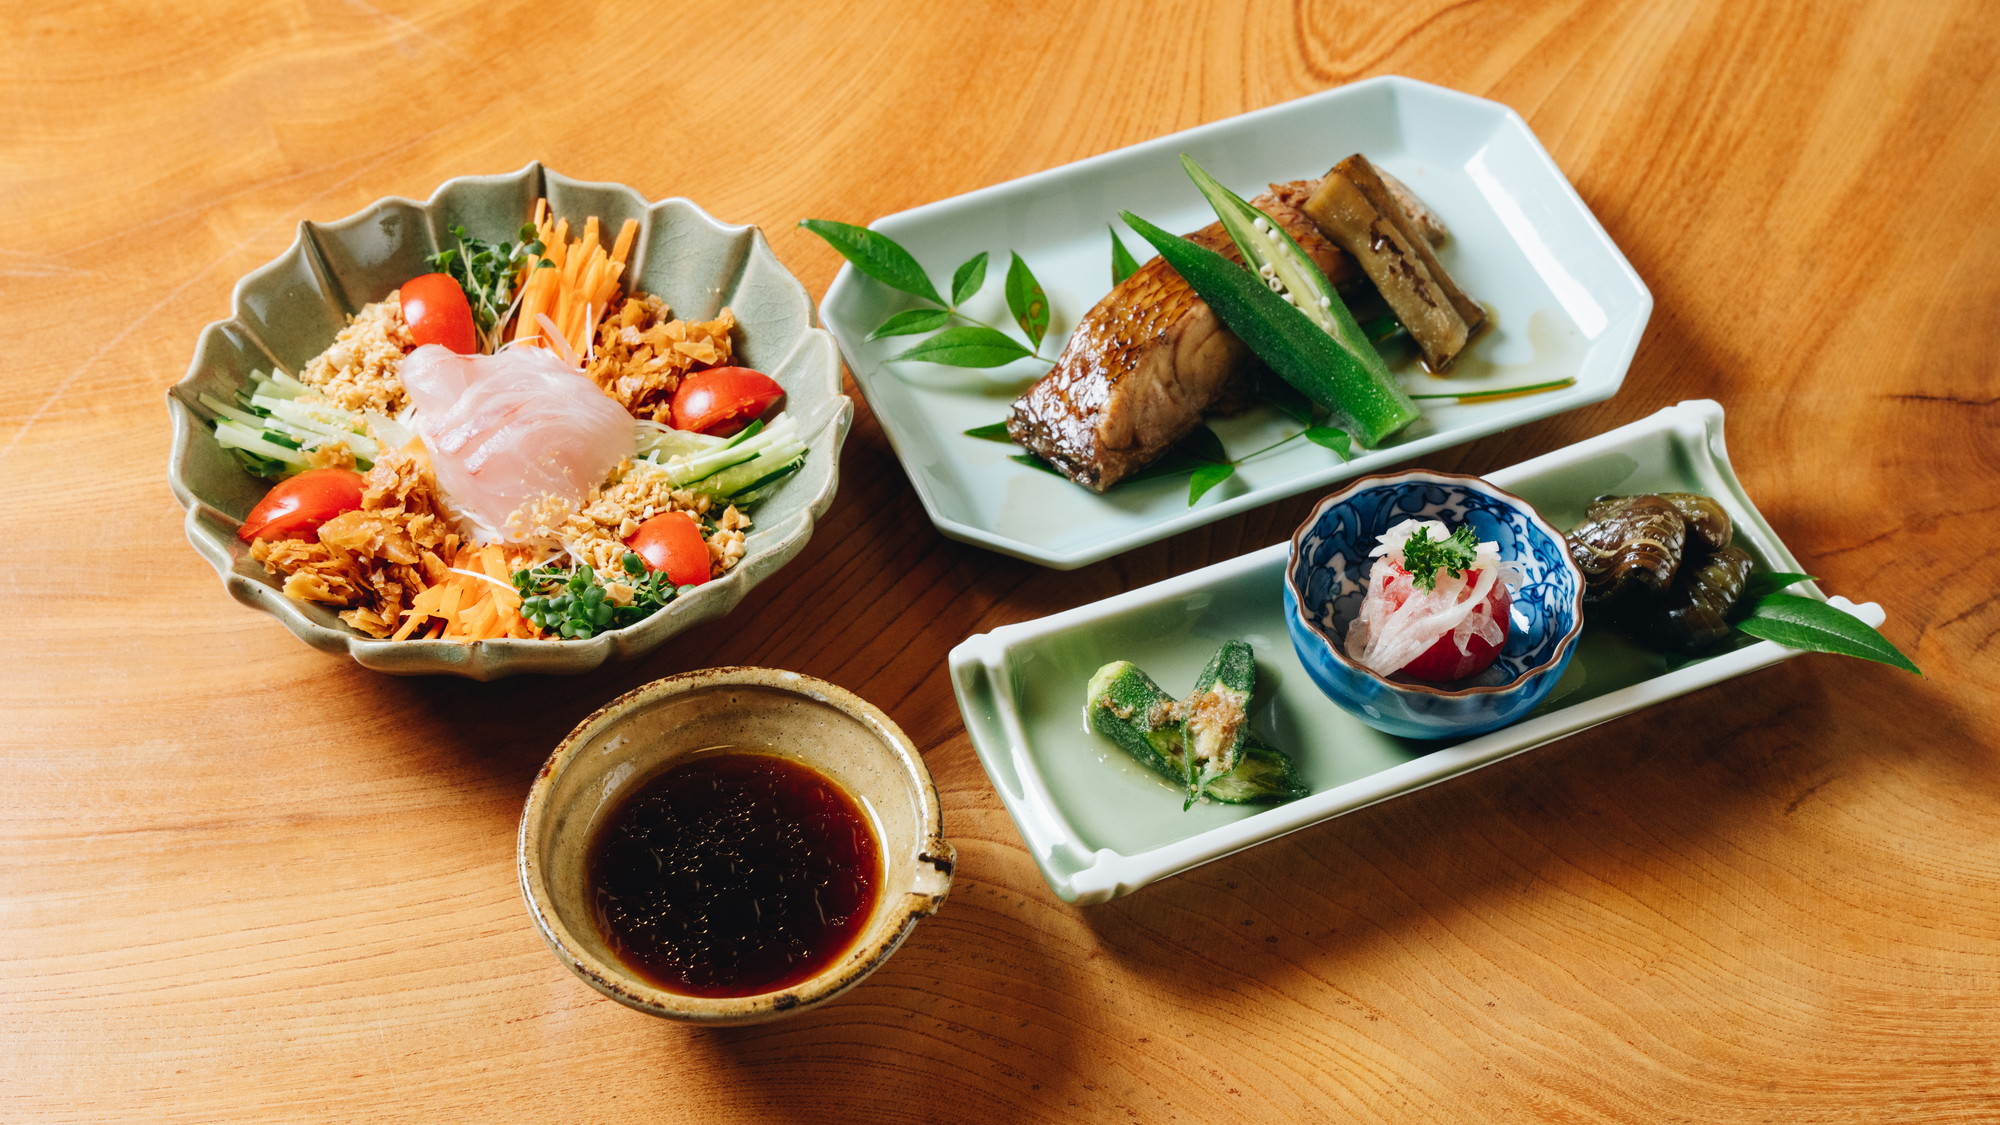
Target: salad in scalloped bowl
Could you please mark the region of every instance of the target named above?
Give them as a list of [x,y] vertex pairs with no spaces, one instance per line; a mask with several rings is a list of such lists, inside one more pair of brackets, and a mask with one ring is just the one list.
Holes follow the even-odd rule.
[[[269,485],[236,526],[225,577],[243,600],[246,571],[312,619],[337,618],[358,658],[369,642],[470,646],[602,641],[733,575],[755,552],[756,507],[808,464],[810,447],[831,428],[835,450],[848,413],[831,370],[836,407],[802,424],[781,380],[744,364],[736,317],[728,303],[686,317],[630,275],[643,223],[628,217],[610,239],[593,212],[577,231],[542,197],[513,239],[478,240],[461,225],[448,226],[420,257],[424,273],[389,274],[395,289],[379,297],[382,274],[310,359],[249,368],[231,391],[192,374],[176,394],[243,470]],[[580,670],[663,638],[657,623],[647,644],[597,645],[584,661],[530,661],[536,670]],[[830,465],[803,521],[789,520],[783,558],[796,550],[833,491]],[[388,669],[503,674],[490,660],[441,655],[435,667],[401,665]],[[802,365],[823,380],[817,350],[795,342],[773,370]],[[727,610],[755,577],[672,627]],[[210,548],[220,536],[197,534],[204,497],[194,497],[190,537]],[[176,447],[176,472],[184,471],[188,450]]]

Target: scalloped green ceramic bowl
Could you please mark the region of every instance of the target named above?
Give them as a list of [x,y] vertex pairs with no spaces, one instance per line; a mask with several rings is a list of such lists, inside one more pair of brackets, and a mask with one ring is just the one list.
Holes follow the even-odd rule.
[[[838,455],[852,416],[852,403],[842,394],[840,356],[803,286],[779,263],[759,229],[719,222],[684,198],[650,203],[627,186],[569,180],[534,163],[513,174],[459,177],[446,182],[424,203],[391,196],[337,223],[304,222],[287,253],[244,277],[234,289],[230,318],[206,326],[187,374],[167,394],[174,432],[168,479],[186,514],[186,535],[238,601],[271,614],[309,645],[331,653],[345,653],[367,668],[397,674],[456,674],[482,680],[529,672],[574,674],[647,653],[683,629],[729,612],[756,585],[799,552],[836,494]],[[580,641],[506,640],[472,643],[376,640],[347,628],[328,608],[290,599],[236,537],[241,519],[268,488],[216,444],[196,397],[204,392],[227,400],[256,368],[296,372],[330,343],[349,315],[430,269],[425,259],[454,225],[485,241],[512,238],[540,195],[574,224],[593,214],[614,231],[629,217],[641,221],[628,275],[631,287],[662,297],[680,317],[707,319],[727,305],[737,317],[737,360],[773,376],[787,391],[785,410],[803,423],[809,450],[804,466],[757,506],[744,560],[727,575],[705,584],[638,624]]]

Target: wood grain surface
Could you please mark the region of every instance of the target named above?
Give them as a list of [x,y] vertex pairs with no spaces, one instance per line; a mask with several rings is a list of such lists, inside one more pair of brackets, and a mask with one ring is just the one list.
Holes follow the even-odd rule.
[[[20,5],[0,49],[0,487],[0,639],[0,1120],[25,1121],[985,1122],[1134,1121],[1972,1122],[2000,1120],[2000,608],[2000,486],[2000,23],[1989,0],[1809,2],[1122,4],[894,1],[669,5],[217,2]],[[1067,608],[1277,541],[1311,502],[1287,501],[1068,575],[1041,570],[936,535],[864,403],[843,457],[840,499],[805,553],[735,611],[637,664],[586,677],[490,683],[385,678],[307,649],[270,619],[233,604],[185,541],[166,484],[166,391],[237,278],[285,249],[297,224],[533,160],[758,224],[815,296],[840,263],[797,219],[860,221],[1374,74],[1401,73],[1502,101],[1521,112],[1656,294],[1654,320],[1615,399],[1430,457],[1436,469],[1486,472],[1696,396],[1726,403],[1734,462],[1765,514],[1827,589],[1885,605],[1886,630],[1929,674],[1814,656],[1705,691],[1087,910],[1064,906],[1043,886],[964,736],[942,660],[963,635]],[[695,1030],[640,1016],[596,995],[554,960],[526,920],[512,870],[515,824],[533,770],[572,723],[614,694],[672,671],[743,662],[827,677],[887,709],[926,753],[962,863],[952,898],[876,976],[834,1006],[760,1029]]]

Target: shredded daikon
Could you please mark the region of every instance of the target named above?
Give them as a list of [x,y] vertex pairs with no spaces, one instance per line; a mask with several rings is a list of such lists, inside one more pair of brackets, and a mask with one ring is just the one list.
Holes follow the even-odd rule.
[[1405,567],[1405,547],[1420,528],[1435,542],[1450,536],[1443,522],[1404,520],[1384,533],[1371,553],[1377,560],[1370,572],[1361,610],[1349,629],[1344,643],[1348,657],[1385,677],[1410,664],[1445,636],[1451,635],[1461,653],[1466,652],[1472,635],[1498,646],[1505,639],[1505,625],[1493,619],[1486,600],[1498,581],[1516,588],[1522,579],[1516,565],[1500,560],[1497,542],[1479,542],[1469,566],[1458,572],[1438,566],[1432,587],[1426,590]]

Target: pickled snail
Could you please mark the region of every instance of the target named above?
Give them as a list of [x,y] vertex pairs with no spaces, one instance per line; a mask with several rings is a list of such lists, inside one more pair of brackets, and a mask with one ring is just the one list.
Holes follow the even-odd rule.
[[1734,528],[1725,510],[1714,499],[1692,493],[1600,497],[1587,508],[1585,520],[1568,535],[1569,552],[1586,577],[1585,603],[1606,613],[1639,640],[1688,653],[1706,650],[1730,635],[1755,563],[1750,554],[1730,544]]
[[1568,538],[1569,551],[1585,578],[1585,605],[1614,604],[1638,595],[1658,595],[1668,588],[1680,564],[1686,537],[1686,520],[1671,502],[1656,494],[1625,497],[1601,497],[1586,510],[1586,521],[1573,530]]
[[1399,672],[1434,682],[1448,682],[1478,674],[1493,664],[1509,632],[1511,599],[1508,587],[1522,581],[1516,565],[1502,560],[1495,542],[1476,542],[1469,523],[1449,532],[1442,522],[1407,519],[1380,535],[1360,612],[1343,638],[1347,657],[1384,677]]

